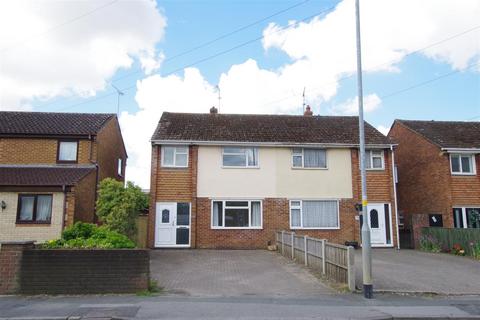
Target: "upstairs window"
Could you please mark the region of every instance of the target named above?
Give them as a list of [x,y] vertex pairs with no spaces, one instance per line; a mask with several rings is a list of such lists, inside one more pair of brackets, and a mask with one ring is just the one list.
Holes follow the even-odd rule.
[[58,150],[57,161],[62,162],[77,162],[78,148],[78,141],[59,141],[58,144]]
[[223,147],[223,167],[258,167],[258,149],[253,147]]
[[383,170],[384,168],[384,151],[382,150],[366,150],[365,157],[365,168],[371,170]]
[[175,167],[184,168],[188,167],[188,146],[162,146],[161,153],[162,151],[161,159],[162,167]]
[[17,219],[17,223],[50,223],[51,219],[52,209],[52,195],[32,195],[20,194],[18,198]]
[[451,172],[452,174],[467,175],[471,175],[475,173],[475,166],[474,155],[468,154],[451,154],[450,156]]
[[117,175],[119,176],[123,176],[123,160],[122,158],[118,158],[117,165]]
[[319,149],[297,148],[293,148],[292,153],[292,166],[295,168],[314,168],[327,169],[326,149]]

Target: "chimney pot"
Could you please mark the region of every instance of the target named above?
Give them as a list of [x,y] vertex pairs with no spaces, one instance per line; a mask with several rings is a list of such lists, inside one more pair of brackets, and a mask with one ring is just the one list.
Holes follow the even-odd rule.
[[217,108],[213,106],[213,107],[210,108],[210,114],[218,114],[218,109]]
[[309,105],[307,105],[305,110],[304,112],[304,116],[312,116],[313,114]]

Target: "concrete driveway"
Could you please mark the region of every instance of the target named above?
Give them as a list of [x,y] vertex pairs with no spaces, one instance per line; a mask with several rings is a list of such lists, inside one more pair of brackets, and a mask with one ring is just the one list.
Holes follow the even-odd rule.
[[314,276],[305,268],[286,259],[276,253],[263,250],[151,250],[151,276],[158,281],[158,285],[162,287],[169,293],[194,296],[213,297],[265,296],[272,297],[310,297],[335,293]]
[[[466,257],[462,257],[446,254],[438,254],[406,249],[399,250],[393,249],[373,249],[372,264],[373,268],[374,290],[405,292],[420,292],[444,294],[480,294],[480,262]],[[362,283],[362,272],[361,267],[362,261],[361,254],[361,250],[357,250],[355,258],[357,286],[361,287]]]

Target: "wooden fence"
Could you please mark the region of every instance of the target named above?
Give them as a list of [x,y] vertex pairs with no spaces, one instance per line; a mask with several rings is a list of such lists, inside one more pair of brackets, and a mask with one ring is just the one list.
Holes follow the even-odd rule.
[[354,248],[327,242],[327,239],[318,239],[306,236],[297,235],[293,232],[280,231],[276,233],[276,242],[278,251],[284,256],[313,269],[320,271],[327,278],[340,283],[346,284],[351,291],[355,291],[355,275],[354,252]]

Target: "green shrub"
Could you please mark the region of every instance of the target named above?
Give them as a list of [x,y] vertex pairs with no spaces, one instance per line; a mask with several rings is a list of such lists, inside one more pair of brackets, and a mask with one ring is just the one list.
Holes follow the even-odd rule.
[[[428,227],[426,228],[422,228],[422,234],[421,239],[426,238],[434,238],[440,247],[445,252],[447,252],[475,257],[476,254],[475,249],[480,246],[480,228],[448,228]],[[422,240],[420,240],[420,245],[422,248]]]
[[420,238],[420,246],[423,251],[435,252],[436,253],[441,252],[441,247],[439,241],[434,237],[430,235],[422,235]]
[[42,248],[48,249],[63,248],[82,248],[89,249],[100,248],[104,249],[127,248],[134,248],[136,244],[126,236],[111,230],[106,226],[99,226],[92,224],[77,222],[73,226],[69,227],[64,230],[61,239],[51,240],[43,244]]

